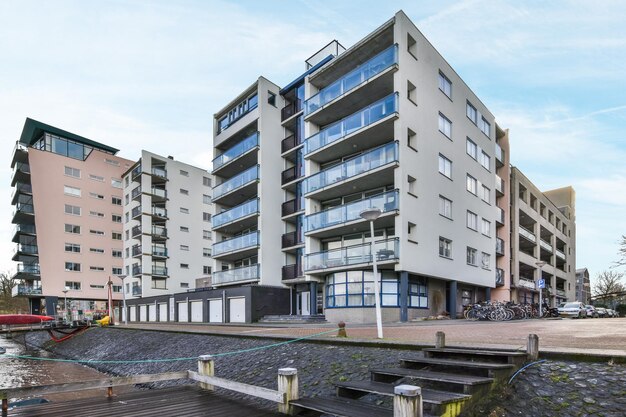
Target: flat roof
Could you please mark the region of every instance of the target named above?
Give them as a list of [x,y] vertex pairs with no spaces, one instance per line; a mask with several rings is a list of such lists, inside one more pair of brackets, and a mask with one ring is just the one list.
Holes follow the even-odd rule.
[[26,118],[22,133],[19,142],[24,145],[29,146],[33,145],[36,141],[40,139],[41,135],[45,132],[75,141],[110,153],[116,154],[120,150],[92,140],[41,122],[34,120],[30,118]]

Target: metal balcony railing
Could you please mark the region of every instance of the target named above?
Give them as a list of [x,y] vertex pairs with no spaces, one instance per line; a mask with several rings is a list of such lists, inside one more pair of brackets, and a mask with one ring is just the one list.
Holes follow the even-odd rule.
[[505,284],[504,275],[504,270],[500,268],[496,268],[496,286],[499,287],[504,285]]
[[142,208],[140,204],[139,206],[135,207],[131,210],[131,217],[134,218],[140,216],[142,213]]
[[136,186],[131,192],[131,198],[134,199],[139,196],[141,195],[141,186]]
[[260,277],[260,264],[253,264],[255,265],[246,266],[237,268],[214,272],[212,275],[212,284],[223,284],[240,282],[245,281],[258,280]]
[[496,207],[497,211],[497,215],[496,220],[498,224],[504,225],[505,223],[505,213],[503,209],[499,207]]
[[142,230],[141,226],[135,226],[131,229],[131,233],[132,237],[134,237],[138,236],[142,234]]
[[496,185],[495,187],[497,192],[504,194],[505,190],[504,189],[504,182],[501,177],[500,177],[497,175],[495,175],[496,179]]
[[[371,243],[354,245],[305,255],[305,263],[304,267],[305,271],[317,270],[340,267],[372,262],[372,256]],[[382,262],[391,260],[395,260],[399,258],[399,238],[391,238],[374,242],[374,252],[377,257],[377,261]]]
[[281,209],[281,213],[283,217],[288,216],[302,210],[301,203],[301,199],[297,198],[282,203]]
[[288,104],[284,107],[281,110],[281,121],[284,121],[288,119],[297,113],[301,110],[302,110],[302,102],[300,99],[296,99],[295,101]]
[[18,224],[14,229],[14,234],[20,233],[25,234],[36,234],[36,229],[35,225],[25,224]]
[[37,245],[29,244],[17,244],[17,246],[14,250],[14,253],[19,253],[31,255],[35,255],[38,254],[38,247]]
[[505,244],[504,240],[500,238],[496,238],[496,254],[499,255],[503,256],[505,253]]
[[298,231],[294,231],[292,232],[288,232],[283,234],[282,237],[282,246],[281,246],[283,249],[291,247],[298,245],[303,244],[302,234],[297,232]]
[[304,171],[303,167],[296,164],[295,166],[288,168],[281,173],[281,185],[284,185],[304,176]]
[[302,265],[297,263],[296,264],[286,265],[282,267],[282,280],[289,280],[297,278],[303,276]]
[[165,276],[169,275],[168,274],[168,270],[167,267],[161,266],[154,266],[153,264],[152,269],[152,275]]
[[132,256],[142,255],[142,246],[140,245],[134,245],[132,248],[131,253],[132,251]]
[[142,275],[142,269],[141,265],[137,265],[132,267],[132,274],[133,276]]
[[34,208],[33,204],[28,203],[24,203],[18,202],[15,207],[13,214],[14,215],[18,213],[29,214],[34,214]]
[[301,136],[298,134],[292,134],[281,141],[281,152],[284,153],[294,148],[299,145],[303,142]]

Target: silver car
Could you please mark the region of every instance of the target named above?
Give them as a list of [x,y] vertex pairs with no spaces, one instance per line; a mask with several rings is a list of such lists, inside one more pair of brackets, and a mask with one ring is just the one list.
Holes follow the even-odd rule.
[[579,302],[567,302],[563,307],[559,309],[559,313],[561,317],[583,318],[587,318],[587,311],[586,307],[583,303]]

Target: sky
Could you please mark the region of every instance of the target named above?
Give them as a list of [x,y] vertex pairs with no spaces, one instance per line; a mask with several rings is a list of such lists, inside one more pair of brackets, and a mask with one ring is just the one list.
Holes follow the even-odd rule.
[[210,169],[212,115],[262,75],[283,87],[303,72],[305,60],[334,38],[348,48],[402,9],[493,113],[499,126],[510,129],[511,163],[519,168],[542,190],[571,185],[576,189],[577,267],[588,267],[592,276],[611,267],[618,258],[619,238],[626,233],[626,16],[624,1],[525,1],[521,0],[403,1],[254,0],[244,1],[54,1],[4,0],[0,2],[0,156],[0,195],[6,196],[0,212],[0,271],[14,271],[10,197],[11,153],[27,116],[123,150],[118,155],[137,160],[142,148]]

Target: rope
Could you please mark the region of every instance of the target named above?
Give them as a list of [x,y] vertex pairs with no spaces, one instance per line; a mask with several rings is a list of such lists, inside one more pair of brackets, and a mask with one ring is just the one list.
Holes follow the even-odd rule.
[[512,384],[511,383],[516,376],[527,368],[534,365],[545,362],[547,362],[547,360],[543,359],[545,360],[542,360],[530,363],[521,368],[516,372],[514,374],[510,379],[508,382],[508,384]]
[[[47,358],[24,355],[19,355],[5,354],[1,357],[17,359],[23,359],[45,361],[56,362],[79,363],[119,364],[155,363],[185,361],[197,360],[198,356],[190,357],[156,359],[134,360],[107,360],[87,359],[81,360],[69,359]],[[285,341],[257,347],[213,354],[209,355],[213,357],[219,357],[251,352],[285,345],[307,339],[330,333],[337,331],[337,329],[334,329],[322,332]]]

